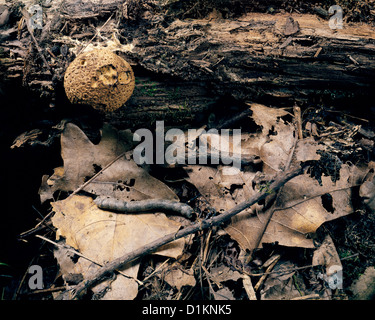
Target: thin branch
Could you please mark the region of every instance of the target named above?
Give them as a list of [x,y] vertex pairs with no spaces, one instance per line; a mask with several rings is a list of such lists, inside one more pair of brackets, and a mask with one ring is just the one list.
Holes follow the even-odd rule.
[[111,161],[103,168],[96,174],[74,191],[70,196],[72,196],[76,194],[82,190],[89,184],[94,180],[114,163],[125,155],[128,152],[123,152]]
[[[97,272],[78,284],[72,292],[68,291],[64,293],[62,298],[69,299],[80,299],[88,289],[102,281],[109,275],[113,273],[115,269],[122,269],[127,264],[147,254],[154,252],[160,247],[166,244],[194,233],[200,231],[217,226],[221,224],[247,208],[263,199],[269,194],[265,191],[254,195],[247,200],[243,202],[231,209],[219,215],[206,220],[199,221],[175,233],[169,234],[163,237],[114,260],[98,270]],[[301,174],[303,171],[303,167],[298,167],[278,177],[270,186],[271,190],[275,191],[281,188],[286,183],[293,178]]]
[[96,30],[95,34],[89,41],[79,52],[77,55],[78,55],[86,49],[89,45],[100,33],[107,24],[112,18],[114,14],[113,12],[112,14],[100,28],[99,30]]
[[336,192],[343,191],[357,187],[361,186],[361,184],[354,184],[348,187],[345,187],[337,189],[331,190],[317,194],[313,196],[311,196],[300,201],[292,204],[288,206],[276,208],[273,210],[277,211],[280,211],[292,208],[301,204],[308,201],[315,199],[324,195],[328,193],[332,193]]
[[[277,193],[276,198],[273,204],[269,210],[267,210],[268,214],[266,218],[265,222],[260,233],[259,233],[253,249],[246,260],[246,263],[250,262],[251,259],[253,254],[254,250],[258,248],[264,235],[269,224],[272,219],[274,213],[279,205],[279,200],[283,185],[279,188],[279,189]],[[286,162],[285,168],[288,170],[292,162],[293,157],[296,145],[298,141],[298,136],[296,131],[294,131],[294,143],[292,148],[291,149]]]
[[[83,258],[100,267],[103,267],[103,265],[93,260],[77,251],[73,249],[67,247],[63,245],[53,241],[45,237],[40,235],[36,235],[35,237],[39,238],[45,241],[54,245],[59,248],[63,249],[76,255]],[[113,270],[115,271],[127,278],[135,280],[138,284],[143,285],[143,282],[118,270]]]

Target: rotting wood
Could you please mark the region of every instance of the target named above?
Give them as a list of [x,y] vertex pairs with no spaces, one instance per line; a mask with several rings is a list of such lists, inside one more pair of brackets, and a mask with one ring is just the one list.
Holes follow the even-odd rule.
[[[151,84],[142,76],[135,74],[139,80],[133,100],[106,119],[117,126],[128,127],[135,123],[142,125],[158,120],[165,119],[177,124],[196,122],[201,114],[211,112],[213,107],[228,108],[228,102],[218,103],[219,98],[230,98],[234,101],[255,101],[274,105],[291,106],[297,101],[300,106],[304,103],[343,102],[348,104],[358,101],[373,101],[375,96],[375,33],[371,25],[354,23],[345,25],[343,30],[330,30],[328,21],[311,14],[284,13],[268,14],[251,12],[235,19],[212,18],[206,19],[173,20],[149,0],[137,6],[131,1],[104,1],[101,6],[90,9],[86,3],[80,20],[74,19],[74,0],[66,0],[60,13],[50,16],[51,23],[35,36],[43,52],[56,46],[61,53],[55,56],[45,54],[47,61],[56,74],[53,78],[38,62],[30,47],[32,40],[25,31],[18,32],[22,46],[16,49],[10,47],[10,43],[16,39],[17,33],[13,25],[0,33],[6,40],[0,44],[0,74],[15,81],[19,76],[25,78],[24,84],[47,99],[56,99],[57,104],[67,104],[61,89],[64,71],[74,56],[62,54],[64,45],[78,52],[90,43],[94,30],[100,30],[101,35],[93,44],[106,44],[105,39],[111,39],[115,35],[119,42],[118,53],[131,62],[136,71],[143,70],[152,75]],[[25,63],[22,71],[17,66],[21,60]],[[287,30],[288,23],[297,27]],[[91,19],[90,14],[99,15]]]

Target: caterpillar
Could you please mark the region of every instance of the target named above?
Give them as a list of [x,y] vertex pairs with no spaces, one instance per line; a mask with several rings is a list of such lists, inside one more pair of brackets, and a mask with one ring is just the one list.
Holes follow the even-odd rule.
[[126,201],[120,200],[113,198],[102,197],[98,197],[93,201],[100,209],[114,211],[121,213],[141,213],[153,211],[154,212],[161,212],[168,213],[173,212],[178,214],[187,218],[192,218],[193,214],[193,209],[189,205],[169,200],[150,200],[130,201]]

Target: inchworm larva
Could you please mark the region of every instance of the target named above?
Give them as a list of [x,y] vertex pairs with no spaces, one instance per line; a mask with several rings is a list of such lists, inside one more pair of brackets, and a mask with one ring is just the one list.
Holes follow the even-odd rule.
[[149,200],[131,201],[129,202],[112,198],[102,197],[98,197],[93,201],[100,209],[107,210],[116,211],[120,213],[139,213],[152,211],[155,212],[174,212],[182,216],[189,218],[193,217],[193,209],[189,205],[182,203],[174,201],[166,200]]

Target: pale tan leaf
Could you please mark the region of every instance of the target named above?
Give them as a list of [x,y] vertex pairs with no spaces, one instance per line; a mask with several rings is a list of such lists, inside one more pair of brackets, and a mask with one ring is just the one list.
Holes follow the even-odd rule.
[[168,270],[164,278],[165,281],[172,286],[177,288],[179,291],[184,286],[195,286],[196,282],[194,275],[192,270],[182,270],[179,268],[176,269]]
[[308,138],[302,140],[298,140],[295,150],[294,154],[296,159],[296,161],[302,161],[302,162],[314,160],[320,160],[320,155],[316,152],[319,150],[324,150],[325,148],[326,147],[317,144],[317,143],[312,136]]
[[250,103],[250,109],[254,112],[251,116],[256,123],[257,124],[263,128],[263,132],[267,132],[270,131],[277,121],[280,118],[289,114],[288,112],[280,108],[271,108],[260,104],[254,103]]
[[331,276],[337,271],[342,269],[342,264],[333,241],[331,237],[327,235],[324,240],[322,244],[314,252],[312,261],[312,265],[316,266],[320,265],[325,267],[327,276]]
[[249,105],[253,113],[251,117],[261,128],[261,132],[254,135],[250,135],[249,139],[244,139],[242,146],[243,153],[258,155],[260,158],[266,165],[263,170],[266,173],[277,172],[284,169],[294,144],[295,136],[295,129],[293,124],[284,121],[281,117],[288,115],[289,113],[282,109],[271,108],[256,103]]
[[[313,248],[314,244],[306,235],[315,232],[322,223],[353,213],[351,202],[351,188],[358,185],[362,180],[364,172],[355,166],[343,165],[340,174],[340,179],[333,183],[330,177],[323,176],[321,185],[307,174],[298,176],[286,184],[283,188],[279,198],[283,206],[275,212],[263,236],[261,243],[272,243],[277,242],[281,245]],[[187,172],[189,176],[189,181],[195,185],[200,192],[218,212],[227,210],[258,192],[251,186],[256,173],[242,172],[236,176],[224,176],[220,174],[220,170],[214,168],[198,166],[189,166]],[[270,215],[271,211],[259,212],[259,206],[253,206],[245,211],[238,214],[232,218],[232,223],[224,229],[232,238],[238,242],[242,249],[253,250],[256,245],[259,235]],[[332,210],[323,202],[327,201],[329,205],[329,199],[332,199]]]
[[[135,215],[117,214],[98,209],[90,197],[75,195],[64,200],[52,203],[55,214],[52,220],[54,226],[58,229],[57,236],[66,238],[66,244],[71,246],[78,250],[81,254],[100,264],[104,264],[122,256],[170,233],[175,232],[180,228],[180,224],[169,219],[163,214],[139,214]],[[118,280],[127,283],[128,289],[117,292],[114,288],[117,286],[112,284],[111,297],[116,297],[116,299],[133,299],[137,293],[137,283],[132,279],[124,279]],[[162,247],[156,252],[157,254],[177,258],[182,252],[184,245],[184,240],[180,239]],[[84,277],[98,267],[86,261],[81,262],[85,264],[75,271],[82,272]],[[139,264],[129,264],[122,271],[132,277],[136,278],[139,266]],[[79,261],[86,259],[80,258]]]

